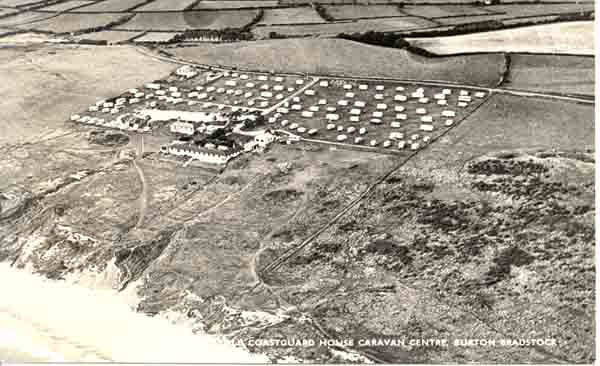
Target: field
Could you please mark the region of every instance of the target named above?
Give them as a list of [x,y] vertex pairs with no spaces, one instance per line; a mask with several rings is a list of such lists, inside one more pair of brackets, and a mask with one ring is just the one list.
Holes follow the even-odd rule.
[[506,19],[508,16],[501,14],[491,14],[489,15],[476,15],[460,17],[437,18],[436,21],[442,25],[449,25],[468,24],[476,22],[481,22],[495,20],[499,20]]
[[594,57],[565,56],[515,54],[510,55],[511,61],[510,71],[506,81],[502,87],[525,90],[529,90],[541,92],[588,95],[593,96],[595,91],[595,84]]
[[412,45],[440,55],[449,55],[459,53],[505,52],[512,53],[526,52],[535,53],[557,53],[585,55],[594,55],[594,22],[569,22],[544,25],[533,26],[489,32],[484,32],[457,36],[430,38],[421,38],[409,39]]
[[402,12],[411,15],[420,16],[428,18],[437,18],[461,16],[482,15],[490,14],[485,10],[486,8],[464,5],[413,5],[406,5],[402,7]]
[[181,11],[185,9],[196,2],[196,0],[155,0],[147,4],[139,7],[135,9],[136,12],[155,11]]
[[[64,126],[64,120],[84,106],[94,103],[97,99],[110,97],[121,93],[123,89],[135,87],[150,79],[164,76],[173,69],[173,65],[156,61],[141,55],[132,48],[126,47],[112,48],[80,47],[58,47],[58,55],[50,53],[51,49],[37,49],[26,54],[6,48],[0,51],[1,62],[0,73],[5,81],[0,87],[0,94],[6,95],[0,103],[0,118],[5,121],[0,126],[0,146],[17,144],[27,141],[35,141]],[[38,68],[32,62],[44,64],[43,68]],[[11,93],[15,88],[19,88],[19,94]]]
[[[358,147],[369,146],[370,140],[375,140],[379,151],[389,151],[410,150],[410,143],[415,142],[422,146],[427,144],[427,139],[433,139],[449,128],[445,124],[446,119],[456,123],[478,107],[487,93],[481,98],[473,97],[474,90],[467,90],[473,100],[465,107],[457,107],[459,89],[448,89],[452,93],[444,98],[448,105],[437,105],[434,94],[441,93],[444,88],[424,86],[418,84],[359,82],[350,82],[352,95],[346,95],[347,90],[342,88],[342,83],[336,84],[330,79],[330,85],[326,87],[314,86],[315,96],[304,95],[298,96],[299,100],[289,103],[301,105],[301,110],[291,110],[276,121],[277,125],[282,120],[289,120],[288,125],[278,128],[289,129],[290,123],[294,122],[308,130],[313,128],[319,131],[314,135],[298,132],[294,128],[291,132],[305,138],[333,142],[342,134],[348,138],[342,143]],[[424,103],[410,96],[418,87],[423,87],[425,96],[430,100]],[[318,109],[311,118],[303,117],[301,113],[311,108]],[[334,113],[340,117],[338,121],[328,121],[327,114]],[[358,122],[351,121],[351,110],[358,111]],[[394,139],[389,137],[392,132],[401,133],[404,137]],[[409,97],[407,101],[395,101],[394,95]],[[431,123],[420,122],[423,116],[432,117]],[[432,131],[421,130],[420,125],[432,126]],[[454,112],[454,116],[444,117],[442,111]],[[373,117],[380,119],[380,125],[370,122]],[[388,139],[393,145],[386,147],[381,145]],[[405,147],[399,149],[397,141],[404,141]],[[360,90],[358,84],[367,85],[368,90]],[[366,135],[359,134],[359,128],[366,128]],[[331,131],[326,129],[328,123],[336,126]],[[384,87],[383,91],[376,91],[376,85]],[[355,106],[354,102],[364,102],[364,106]],[[338,105],[340,101],[347,101],[347,106]],[[353,140],[358,137],[363,138],[359,144]],[[397,114],[404,114],[404,119],[397,118]],[[381,99],[374,98],[377,94],[381,94]],[[317,103],[324,98],[325,104]],[[400,126],[392,126],[395,121]],[[386,107],[378,108],[382,103]],[[402,86],[402,91],[395,90]],[[380,112],[382,116],[374,116]],[[411,139],[416,134],[416,140]],[[421,108],[425,110],[419,114]]]
[[0,18],[0,26],[10,27],[22,24],[27,24],[38,21],[51,18],[55,16],[55,14],[42,13],[26,12],[21,12],[21,13],[4,18]]
[[397,5],[377,5],[373,6],[355,5],[340,5],[336,6],[325,6],[326,12],[336,20],[364,18],[374,18],[387,17],[402,16],[406,15],[399,10]]
[[142,34],[144,32],[134,32],[114,31],[105,31],[92,33],[81,35],[76,37],[76,39],[85,40],[101,41],[104,40],[110,44],[114,44],[118,43],[125,42]]
[[5,16],[7,15],[16,13],[17,11],[16,9],[6,8],[1,8],[0,11],[0,17]]
[[7,7],[19,7],[36,4],[42,2],[42,0],[0,0],[0,6]]
[[[326,1],[319,1],[318,3],[329,5],[333,4],[350,5],[358,4],[373,5],[373,4],[378,5],[384,5],[396,3],[403,3],[399,0],[362,0],[358,1],[354,0],[328,0]],[[281,0],[279,4],[284,5],[306,4],[309,3],[305,0]]]
[[[255,41],[248,45],[211,45],[173,49],[168,51],[182,58],[206,64],[226,65],[257,70],[283,72],[297,72],[319,74],[348,75],[359,75],[367,77],[387,77],[428,80],[440,80],[484,86],[493,86],[499,81],[504,62],[503,56],[498,54],[478,55],[429,59],[399,50],[366,45],[345,40],[331,39],[289,39],[285,40]],[[303,59],[311,59],[311,63],[305,63]],[[394,60],[393,64],[388,60]]]
[[256,11],[252,10],[242,10],[238,11],[200,11],[152,13],[137,13],[131,20],[117,28],[123,30],[141,30],[164,31],[182,31],[188,29],[223,29],[229,27],[242,27],[251,22],[256,15]]
[[543,15],[571,13],[582,11],[594,11],[594,4],[590,3],[581,3],[579,4],[573,3],[571,4],[533,4],[525,6],[505,5],[495,5],[487,6],[486,9],[492,11],[505,13],[510,17],[521,17]]
[[129,10],[134,8],[146,2],[146,0],[104,0],[82,8],[79,8],[72,11],[76,12],[92,12],[96,13],[109,12],[121,12]]
[[63,2],[45,7],[41,9],[40,10],[52,12],[61,12],[84,6],[93,3],[93,1],[81,0],[71,0],[69,1]]
[[315,23],[322,23],[324,21],[312,7],[296,7],[294,8],[288,8],[266,9],[265,8],[263,17],[258,24],[264,25],[292,24]]
[[[526,146],[532,149],[545,149],[554,148],[558,150],[567,150],[572,149],[579,150],[594,149],[594,106],[548,100],[540,100],[508,96],[495,95],[491,98],[487,104],[468,117],[464,124],[472,126],[483,125],[476,140],[472,140],[469,149],[485,149],[489,151],[505,149],[518,149]],[[505,137],[507,129],[512,129],[519,132]],[[515,121],[518,121],[518,128],[515,128]]]
[[259,26],[254,28],[252,32],[260,38],[267,38],[270,32],[275,32],[278,34],[289,36],[326,35],[336,35],[340,33],[345,33],[375,31],[383,32],[384,31],[397,31],[426,28],[436,25],[428,20],[414,17],[400,17],[398,18],[388,18],[360,20],[331,23],[295,25],[267,26]]
[[202,0],[193,8],[198,10],[211,9],[237,9],[244,8],[267,7],[275,7],[279,4],[278,0],[215,0]]
[[166,12],[164,13],[138,13],[129,21],[114,28],[120,30],[145,31],[181,31],[193,28],[185,21],[183,12]]
[[36,22],[19,25],[18,28],[22,29],[44,31],[56,33],[67,33],[92,29],[105,26],[111,23],[119,21],[129,16],[129,14],[123,13],[84,14],[67,13],[63,13],[49,19]]
[[168,32],[149,32],[140,37],[135,39],[134,42],[138,43],[145,42],[167,42],[173,39],[177,34],[178,33]]

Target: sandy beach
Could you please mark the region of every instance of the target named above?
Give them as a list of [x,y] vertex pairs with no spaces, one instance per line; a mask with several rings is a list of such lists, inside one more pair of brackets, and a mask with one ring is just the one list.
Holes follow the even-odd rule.
[[207,363],[230,362],[235,363],[268,361],[263,356],[252,355],[211,335],[194,335],[183,322],[176,323],[160,316],[149,317],[131,310],[131,294],[117,294],[113,289],[92,289],[76,284],[50,280],[15,269],[6,264],[0,264],[0,290],[2,294],[0,306],[0,359],[9,362],[62,361],[113,362],[202,362]]

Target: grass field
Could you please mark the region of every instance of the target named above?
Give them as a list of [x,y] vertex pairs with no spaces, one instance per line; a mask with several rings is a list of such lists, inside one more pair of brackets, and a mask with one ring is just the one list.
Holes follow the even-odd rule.
[[336,35],[340,33],[349,33],[358,32],[377,31],[381,32],[386,31],[398,31],[425,28],[433,26],[435,24],[422,18],[410,17],[402,17],[398,18],[392,18],[370,19],[340,22],[334,23],[288,25],[274,26],[261,26],[253,28],[253,33],[260,38],[267,38],[270,32],[275,32],[282,35],[291,36],[324,35]]
[[233,0],[202,0],[193,8],[198,10],[209,9],[236,9],[243,8],[266,7],[274,7],[279,4],[279,0],[239,0],[241,1]]
[[44,31],[56,33],[67,33],[92,29],[105,26],[111,23],[116,22],[129,16],[129,14],[123,13],[84,14],[68,13],[64,13],[49,19],[17,26],[21,29]]
[[74,10],[74,12],[92,12],[96,13],[109,12],[120,12],[129,10],[142,4],[147,0],[103,0],[103,1],[95,3],[91,5],[81,8]]
[[338,20],[362,18],[372,18],[387,17],[402,16],[406,15],[399,10],[397,5],[377,5],[373,6],[357,5],[339,5],[337,6],[325,6],[327,13],[335,19]]
[[582,11],[594,11],[594,4],[588,3],[574,3],[570,4],[533,4],[525,6],[511,5],[492,5],[485,8],[495,12],[501,12],[505,13],[511,17],[520,17],[541,15],[570,13]]
[[240,11],[200,11],[178,12],[152,13],[140,13],[135,15],[130,21],[117,27],[118,29],[133,30],[164,31],[182,31],[188,29],[221,29],[231,27],[242,27],[252,21],[256,13],[252,10],[242,10]]
[[238,10],[236,11],[201,11],[185,12],[184,17],[187,23],[191,25],[192,28],[197,29],[213,29],[236,28],[240,28],[245,26],[251,22],[258,14],[258,10]]
[[495,20],[499,20],[506,19],[508,16],[501,14],[492,14],[490,15],[476,15],[460,17],[437,18],[436,21],[442,25],[448,25],[469,24],[475,22],[481,22]]
[[[257,41],[244,45],[208,45],[200,47],[181,48],[170,50],[177,56],[201,63],[225,65],[251,69],[355,76],[389,77],[428,80],[441,80],[488,86],[494,85],[499,81],[504,59],[502,55],[497,54],[439,58],[431,59],[425,58],[399,50],[366,45],[345,40],[331,39],[290,39],[286,40]],[[310,63],[303,61],[310,58]]]
[[135,12],[154,11],[181,11],[185,9],[196,2],[196,0],[155,0],[150,3],[136,8]]
[[594,58],[562,55],[557,56],[551,55],[536,55],[514,54],[510,56],[511,58],[511,65],[509,74],[506,81],[503,86],[509,88],[529,90],[544,92],[573,94],[594,95],[595,91],[595,77]]
[[40,0],[1,0],[0,2],[0,6],[9,7],[18,7],[36,4],[43,2]]
[[0,26],[10,27],[22,24],[26,24],[42,20],[51,18],[55,16],[54,14],[42,13],[26,12],[22,12],[5,18],[0,19]]
[[174,38],[176,34],[177,33],[169,32],[149,32],[134,40],[134,42],[138,43],[145,42],[167,42]]
[[129,21],[116,28],[126,30],[172,31],[182,31],[188,29],[221,29],[229,27],[242,27],[251,22],[256,14],[256,10],[241,10],[239,11],[203,11],[142,13],[137,14]]
[[81,39],[98,41],[105,40],[109,43],[118,43],[127,41],[144,33],[139,31],[138,32],[110,31],[108,31],[104,31],[92,33],[81,35],[76,37],[76,39]]
[[39,9],[45,11],[60,12],[69,10],[75,8],[80,7],[94,3],[92,2],[94,1],[80,0],[69,0],[71,1],[62,2]]
[[560,53],[586,55],[594,55],[594,22],[569,22],[525,27],[489,32],[484,32],[465,35],[445,37],[408,39],[414,46],[425,49],[436,54],[447,55],[461,53],[502,52],[517,53],[521,52],[534,53]]
[[[173,65],[153,60],[140,54],[130,47],[95,47],[80,46],[76,47],[56,47],[57,54],[52,54],[53,47],[38,49],[28,53],[23,53],[7,48],[0,50],[0,74],[5,81],[0,87],[0,94],[5,96],[0,103],[0,118],[5,122],[0,125],[0,145],[15,144],[25,141],[33,141],[56,129],[64,127],[64,120],[85,106],[93,103],[100,99],[120,94],[124,89],[136,87],[151,79],[163,77],[173,69]],[[10,91],[16,88],[21,91],[17,94]]]
[[[327,5],[335,4],[350,5],[358,4],[373,5],[382,5],[398,3],[403,3],[399,0],[390,0],[392,1],[384,0],[358,0],[360,1],[352,0],[328,0],[326,1],[319,1],[317,2]],[[305,0],[280,0],[281,5],[306,4],[309,2]]]
[[402,8],[402,12],[411,15],[420,16],[428,18],[454,17],[463,15],[467,16],[476,15],[485,15],[490,13],[483,9],[474,6],[462,5],[406,5]]
[[[525,98],[513,96],[495,95],[485,105],[467,118],[463,123],[478,130],[478,138],[470,141],[472,145],[469,149],[474,149],[478,147],[487,151],[522,148],[526,146],[533,149],[538,148],[573,149],[585,150],[594,148],[594,106],[548,100]],[[519,132],[506,136],[507,129]]]
[[185,20],[182,12],[166,12],[164,13],[141,13],[137,14],[129,21],[114,28],[121,30],[146,31],[181,31],[192,28]]
[[314,23],[322,23],[324,21],[312,7],[297,7],[293,8],[265,9],[263,17],[258,24],[270,25],[271,24],[291,24]]

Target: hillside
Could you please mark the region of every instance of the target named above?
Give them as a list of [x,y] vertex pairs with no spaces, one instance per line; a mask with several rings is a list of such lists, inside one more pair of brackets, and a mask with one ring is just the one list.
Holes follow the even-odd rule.
[[373,77],[432,80],[488,86],[495,86],[499,80],[503,68],[504,58],[501,54],[491,54],[453,57],[425,58],[405,51],[361,44],[350,41],[337,39],[284,39],[231,44],[209,45],[170,49],[169,52],[184,59],[200,63],[279,72],[291,72]]

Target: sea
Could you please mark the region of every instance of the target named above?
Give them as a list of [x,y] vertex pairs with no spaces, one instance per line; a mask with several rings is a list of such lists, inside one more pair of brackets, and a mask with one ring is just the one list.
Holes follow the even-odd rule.
[[252,354],[213,335],[193,334],[190,327],[182,317],[160,315],[151,317],[135,312],[132,308],[134,300],[130,294],[118,293],[110,288],[92,288],[66,281],[54,281],[0,263],[0,360],[7,362],[106,362],[211,363],[264,363],[269,361],[264,355]]

